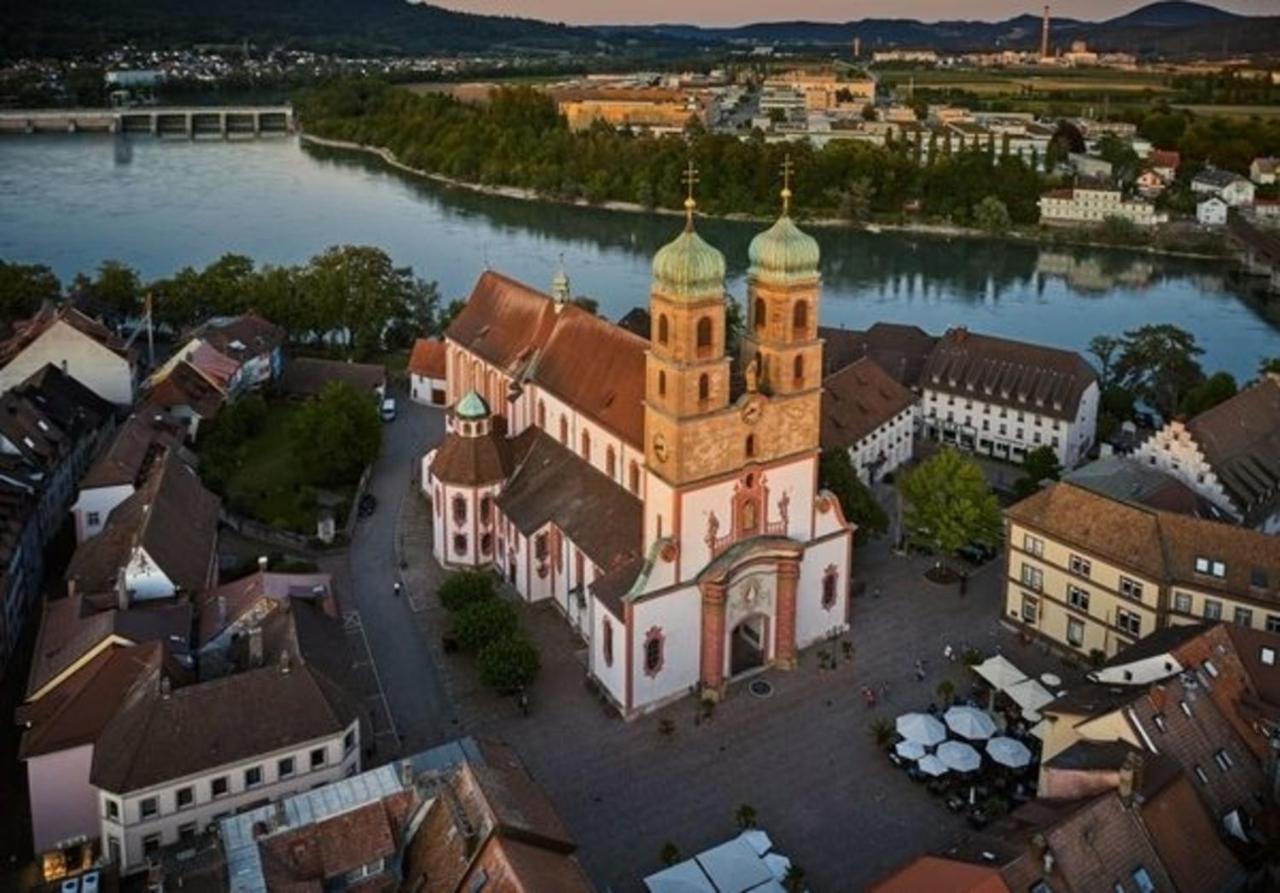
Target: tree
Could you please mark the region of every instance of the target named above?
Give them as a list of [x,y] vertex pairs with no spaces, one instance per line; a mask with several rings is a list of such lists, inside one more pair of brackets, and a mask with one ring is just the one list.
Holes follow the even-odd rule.
[[292,421],[289,433],[295,454],[312,483],[319,485],[337,485],[353,483],[377,456],[381,445],[382,430],[376,406],[371,397],[345,382],[330,382],[319,397],[307,403]]
[[11,263],[0,260],[0,324],[6,326],[34,315],[44,302],[57,300],[61,295],[61,282],[48,266]]
[[840,448],[831,448],[823,451],[820,458],[819,477],[822,487],[835,495],[846,518],[858,526],[858,535],[882,535],[888,531],[889,521],[886,513],[857,475],[847,450]]
[[454,319],[459,315],[466,305],[465,299],[453,299],[439,315],[438,324],[436,334],[443,334],[451,325]]
[[1185,394],[1204,380],[1204,374],[1196,357],[1203,353],[1192,333],[1171,324],[1150,324],[1125,332],[1122,352],[1114,368],[1116,382],[1155,409],[1166,419],[1174,417]]
[[1127,188],[1132,186],[1138,175],[1141,161],[1131,144],[1111,134],[1106,134],[1096,143],[1096,151],[1100,158],[1112,165],[1112,179]]
[[741,804],[735,812],[735,821],[738,827],[742,830],[747,830],[756,827],[758,819],[758,815],[756,809],[752,806],[748,804]]
[[904,531],[908,542],[919,547],[930,548],[941,556],[949,556],[962,546],[974,541],[992,544],[999,542],[1002,529],[1002,520],[999,505],[975,462],[951,448],[944,449],[899,478],[899,487],[905,504]]
[[1114,336],[1101,334],[1093,337],[1089,342],[1088,351],[1098,360],[1100,376],[1100,388],[1105,389],[1110,384],[1113,367],[1119,351],[1124,347],[1124,339]]
[[485,646],[478,655],[477,662],[481,679],[486,685],[503,694],[514,694],[528,687],[535,679],[540,669],[540,657],[536,647],[526,638],[518,633],[512,633]]
[[973,209],[973,221],[981,229],[988,232],[997,234],[1006,232],[1010,227],[1012,222],[1007,206],[997,197],[990,195],[982,199]]
[[950,706],[955,696],[956,692],[955,684],[950,679],[944,679],[938,683],[935,690],[935,694],[944,706]]
[[407,269],[394,267],[389,256],[379,249],[366,246],[336,246],[311,259],[303,274],[305,289],[320,315],[320,332],[335,332],[344,335],[354,356],[367,356],[382,347],[391,323],[405,314],[407,308],[420,299],[415,280]]
[[1258,373],[1259,378],[1275,374],[1280,374],[1280,356],[1267,358],[1259,362]]
[[73,291],[83,293],[99,302],[118,317],[129,318],[137,316],[141,309],[142,285],[136,270],[116,260],[107,260],[100,265],[95,277],[91,279],[83,273],[77,275],[73,283]]
[[487,600],[495,597],[497,593],[496,582],[493,574],[487,571],[469,570],[459,570],[449,574],[437,589],[437,596],[446,610],[455,613],[463,611],[467,606],[475,602]]
[[674,842],[668,841],[662,845],[660,852],[660,860],[664,866],[670,867],[681,861],[681,855],[678,847]]
[[454,629],[458,642],[463,649],[471,653],[478,653],[487,645],[516,631],[518,624],[518,615],[514,607],[506,600],[499,598],[484,598],[470,602],[457,613]]
[[804,893],[808,889],[807,884],[807,874],[805,869],[797,863],[792,862],[788,867],[783,880],[783,886],[787,893]]
[[1180,413],[1187,417],[1193,417],[1235,396],[1238,390],[1235,378],[1229,372],[1219,371],[1188,391],[1181,401]]
[[1042,481],[1049,480],[1059,480],[1062,468],[1054,451],[1050,446],[1045,445],[1028,452],[1023,462],[1024,476],[1014,483],[1014,494],[1019,500],[1034,494],[1039,488]]

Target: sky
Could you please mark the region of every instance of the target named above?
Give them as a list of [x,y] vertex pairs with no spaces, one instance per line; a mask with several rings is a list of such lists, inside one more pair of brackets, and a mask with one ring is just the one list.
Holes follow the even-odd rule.
[[[471,12],[513,15],[577,24],[672,23],[730,25],[787,19],[804,19],[822,21],[847,21],[865,18],[970,19],[1002,20],[1027,12],[1039,15],[1044,3],[1024,0],[831,0],[642,0],[625,4],[614,0],[427,0],[438,5]],[[1057,0],[1062,13],[1076,19],[1095,20],[1111,18],[1147,4],[1145,0]],[[1236,13],[1276,15],[1280,10],[1280,0],[1219,0],[1211,4]]]

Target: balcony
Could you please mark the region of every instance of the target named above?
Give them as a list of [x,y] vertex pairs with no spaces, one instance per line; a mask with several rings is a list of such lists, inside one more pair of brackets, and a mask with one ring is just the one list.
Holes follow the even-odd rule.
[[730,532],[723,536],[717,536],[711,539],[708,544],[713,558],[717,557],[737,543],[760,536],[786,536],[788,523],[786,519],[774,521],[769,521],[764,524],[762,529],[745,530],[737,533]]

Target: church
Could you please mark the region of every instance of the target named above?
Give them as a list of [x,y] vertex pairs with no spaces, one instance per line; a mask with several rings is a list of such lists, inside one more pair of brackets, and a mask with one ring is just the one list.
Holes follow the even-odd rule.
[[817,335],[821,287],[818,242],[795,226],[788,213],[790,190],[783,189],[783,216],[750,243],[746,329],[736,361],[726,352],[726,259],[697,233],[691,188],[684,230],[653,257],[647,339],[572,303],[567,275],[558,272],[550,295],[487,270],[445,335],[447,435],[423,460],[422,486],[433,507],[433,555],[445,568],[490,567],[530,603],[550,599],[584,642],[587,674],[624,716],[633,717],[688,694],[721,699],[731,683],[767,667],[793,668],[799,650],[847,630],[854,530],[834,497],[820,489],[818,476],[823,343]]

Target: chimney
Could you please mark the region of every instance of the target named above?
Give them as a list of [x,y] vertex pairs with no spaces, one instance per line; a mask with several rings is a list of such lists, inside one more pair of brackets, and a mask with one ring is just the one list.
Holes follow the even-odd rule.
[[1044,9],[1042,25],[1041,46],[1040,54],[1042,59],[1049,57],[1049,48],[1050,20],[1051,14],[1049,5],[1045,5]]
[[256,668],[262,666],[263,662],[263,641],[262,630],[260,626],[254,626],[248,632],[249,665]]
[[1137,753],[1130,753],[1125,759],[1118,773],[1118,784],[1117,791],[1123,803],[1127,806],[1132,804],[1136,794],[1142,783],[1144,763],[1143,757]]

